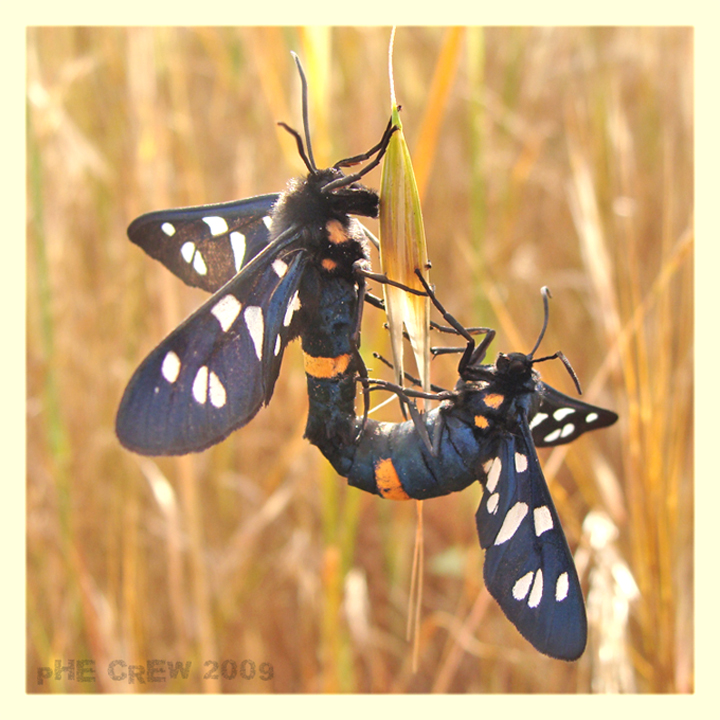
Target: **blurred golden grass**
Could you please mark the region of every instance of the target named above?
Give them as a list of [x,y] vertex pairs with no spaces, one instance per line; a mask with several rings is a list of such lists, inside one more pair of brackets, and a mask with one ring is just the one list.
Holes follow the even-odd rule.
[[[291,138],[276,128],[277,119],[300,124],[299,84],[289,50],[302,56],[313,96],[311,122],[318,165],[365,150],[376,142],[390,112],[386,68],[388,29],[197,28],[32,28],[28,30],[27,527],[27,690],[31,692],[693,692],[693,36],[689,28],[400,28],[395,47],[396,87],[410,148],[422,160],[423,208],[435,283],[442,301],[463,323],[498,327],[496,350],[528,350],[539,332],[542,312],[539,287],[548,284],[554,293],[545,350],[563,349],[582,380],[587,399],[617,409],[619,425],[542,456],[545,471],[588,592],[592,640],[582,660],[571,665],[541,657],[521,639],[483,589],[474,518],[479,488],[424,504],[426,570],[419,673],[411,674],[411,651],[403,638],[415,518],[412,504],[392,504],[348,489],[303,437],[306,407],[304,374],[297,347],[287,354],[273,401],[249,426],[200,456],[144,461],[120,448],[113,434],[114,414],[125,383],[146,353],[203,299],[130,244],[124,230],[135,215],[158,208],[227,200],[281,189],[288,178],[303,171]],[[150,658],[194,662],[189,677],[155,683],[111,681],[105,669],[113,659],[144,666]],[[95,683],[55,679],[38,686],[36,670],[70,658],[96,660]],[[250,659],[259,667],[255,679],[203,679],[206,661]],[[381,315],[368,309],[363,326],[363,351],[388,351]],[[545,364],[542,376],[560,390],[572,391],[562,367]],[[453,360],[434,363],[434,382],[454,384]],[[440,61],[459,36],[465,47],[456,64]],[[259,679],[262,662],[273,663],[273,680]]]

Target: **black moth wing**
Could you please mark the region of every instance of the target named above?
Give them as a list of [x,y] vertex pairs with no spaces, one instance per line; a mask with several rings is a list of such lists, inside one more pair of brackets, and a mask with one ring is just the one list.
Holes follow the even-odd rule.
[[552,657],[567,660],[577,659],[586,647],[587,621],[581,588],[573,560],[538,459],[524,415],[518,418],[519,434],[504,433],[497,441],[496,453],[485,465],[487,480],[484,492],[476,517],[480,543],[485,552],[484,577],[487,588],[508,618],[536,649]]
[[530,421],[529,425],[535,446],[540,447],[554,446],[569,443],[586,432],[609,426],[617,422],[618,416],[615,412],[577,400],[558,391],[543,382],[539,382],[529,413]]
[[229,433],[247,423],[271,397],[286,343],[298,334],[299,285],[309,256],[304,249],[291,247],[279,252],[275,244],[249,264],[170,334],[145,360],[136,371],[125,391],[117,415],[116,430],[121,443],[129,449],[144,455],[175,455],[201,451],[225,438]]
[[269,244],[273,209],[279,194],[269,194],[231,202],[151,212],[136,218],[128,228],[128,237],[149,255],[160,262],[188,285],[215,293],[238,273],[240,269]]

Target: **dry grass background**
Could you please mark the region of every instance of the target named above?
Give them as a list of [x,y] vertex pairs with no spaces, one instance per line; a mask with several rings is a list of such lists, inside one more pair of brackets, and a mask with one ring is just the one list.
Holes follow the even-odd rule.
[[[27,523],[27,690],[31,692],[693,692],[693,37],[690,28],[400,29],[395,50],[396,89],[421,188],[434,282],[445,305],[466,324],[488,324],[500,330],[493,350],[530,350],[541,325],[540,285],[554,292],[544,351],[564,350],[583,383],[587,399],[618,410],[619,424],[541,457],[587,593],[591,625],[590,645],[579,663],[569,664],[539,656],[519,635],[484,591],[474,519],[480,488],[424,503],[426,568],[419,671],[411,672],[411,648],[404,639],[415,517],[414,503],[389,503],[348,488],[303,436],[307,403],[299,347],[287,353],[273,401],[251,424],[205,454],[176,459],[142,459],[121,449],[113,433],[114,416],[124,385],[142,358],[204,298],[132,246],[124,232],[134,216],[153,209],[226,200],[278,190],[302,168],[291,139],[275,125],[277,119],[300,125],[299,83],[288,51],[296,50],[304,60],[313,97],[311,121],[318,165],[360,152],[376,143],[390,112],[385,58],[389,29],[211,29],[35,28],[28,30]],[[104,669],[115,659],[147,668],[149,658],[193,662],[189,677],[160,683],[112,682]],[[70,658],[96,660],[95,682],[37,681],[37,668]],[[364,319],[363,350],[389,353],[381,315],[370,308]],[[559,363],[543,365],[543,378],[569,394],[573,386]],[[206,661],[238,664],[237,677],[205,680]],[[452,385],[455,359],[434,362],[434,381]],[[261,680],[261,663],[272,663],[273,679]],[[367,182],[378,187],[379,170]]]

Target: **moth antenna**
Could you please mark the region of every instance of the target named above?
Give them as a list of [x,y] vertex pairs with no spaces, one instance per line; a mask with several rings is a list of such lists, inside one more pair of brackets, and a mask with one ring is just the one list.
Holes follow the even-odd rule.
[[582,395],[581,385],[577,376],[569,361],[560,350],[552,355],[536,359],[532,359],[534,354],[538,348],[543,338],[548,325],[549,315],[549,298],[552,296],[548,287],[545,286],[540,289],[543,296],[544,308],[544,323],[538,339],[534,347],[527,357],[528,357],[533,364],[553,359],[560,359],[573,380],[579,394]]
[[561,351],[557,351],[557,356],[562,362],[573,380],[578,391],[578,395],[582,395],[582,390],[580,382],[570,362]]
[[316,174],[317,170],[312,165],[306,154],[302,139],[298,132],[283,122],[278,122],[277,124],[284,129],[295,138],[299,154],[304,163],[311,174]]
[[541,290],[544,306],[544,323],[536,343],[535,345],[527,357],[532,360],[534,354],[540,345],[541,343],[547,328],[549,319],[549,298],[552,296],[548,287],[544,285]]
[[582,395],[582,389],[578,378],[571,364],[564,354],[560,350],[552,355],[533,360],[533,364],[559,358],[564,365],[573,380],[579,395]]
[[305,137],[305,144],[309,161],[311,172],[316,173],[317,169],[314,159],[311,142],[309,128],[308,93],[307,80],[299,58],[296,53],[291,51],[292,56],[295,61],[301,79],[302,89],[302,105],[303,125]]

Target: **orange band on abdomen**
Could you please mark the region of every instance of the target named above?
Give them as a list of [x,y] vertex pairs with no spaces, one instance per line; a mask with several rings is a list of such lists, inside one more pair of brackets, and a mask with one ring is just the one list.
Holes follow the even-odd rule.
[[391,459],[388,458],[377,462],[375,466],[375,474],[376,484],[380,493],[383,498],[395,500],[407,500],[411,499],[401,485],[399,477]]
[[304,354],[304,364],[306,374],[318,378],[332,378],[345,372],[349,366],[351,355],[347,354],[341,355],[334,358],[314,357]]

